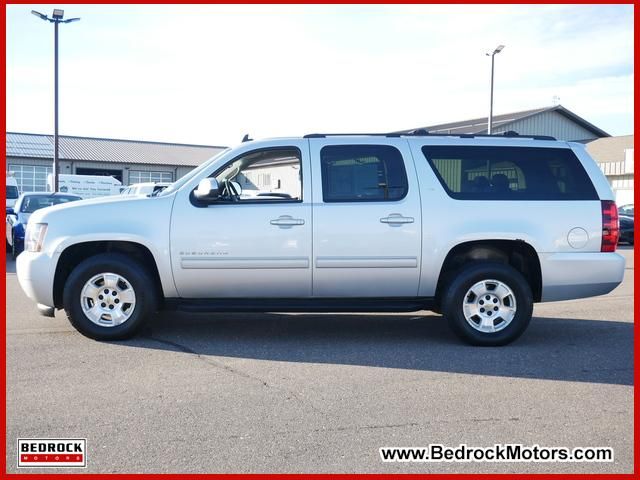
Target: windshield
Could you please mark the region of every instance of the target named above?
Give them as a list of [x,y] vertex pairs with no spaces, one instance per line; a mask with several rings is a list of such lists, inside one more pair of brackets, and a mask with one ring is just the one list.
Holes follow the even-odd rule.
[[33,196],[25,196],[22,202],[20,211],[23,213],[32,213],[40,209],[54,205],[79,200],[82,198],[76,196],[66,195],[45,196],[45,195]]
[[201,172],[206,169],[223,154],[230,150],[229,148],[223,150],[213,157],[202,164],[198,167],[191,171],[181,178],[175,182],[171,184],[166,188],[160,192],[155,195],[155,196],[159,197],[167,195],[176,191],[180,188],[187,183]]
[[17,187],[12,185],[7,185],[6,188],[6,199],[17,199],[19,195],[19,193]]

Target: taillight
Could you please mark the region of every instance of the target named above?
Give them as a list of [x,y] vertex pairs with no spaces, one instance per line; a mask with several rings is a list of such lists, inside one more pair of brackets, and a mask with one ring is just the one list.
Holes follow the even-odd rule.
[[618,243],[619,235],[619,225],[618,210],[614,201],[608,200],[601,201],[602,211],[602,237],[601,252],[614,252]]

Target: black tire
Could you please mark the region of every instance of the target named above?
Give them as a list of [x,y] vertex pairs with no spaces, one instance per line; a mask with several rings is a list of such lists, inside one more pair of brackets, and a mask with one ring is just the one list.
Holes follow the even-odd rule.
[[[73,269],[65,284],[63,298],[63,303],[66,314],[71,324],[82,334],[90,338],[98,340],[118,340],[130,338],[135,335],[146,320],[157,310],[158,302],[158,295],[154,280],[145,267],[129,257],[118,253],[108,253],[97,255],[86,259]],[[81,303],[81,292],[86,282],[96,275],[109,272],[117,274],[127,279],[135,293],[135,307],[129,318],[121,324],[116,326],[102,326],[92,322],[83,311]]]
[[[498,346],[505,345],[517,339],[526,329],[531,319],[533,310],[533,295],[529,284],[522,274],[508,265],[499,263],[477,262],[462,268],[452,278],[445,290],[441,302],[443,312],[452,330],[463,340],[471,345],[486,346]],[[480,331],[470,325],[465,317],[463,309],[463,302],[470,288],[483,280],[497,280],[510,288],[516,301],[516,312],[511,322],[499,331],[489,333]]]

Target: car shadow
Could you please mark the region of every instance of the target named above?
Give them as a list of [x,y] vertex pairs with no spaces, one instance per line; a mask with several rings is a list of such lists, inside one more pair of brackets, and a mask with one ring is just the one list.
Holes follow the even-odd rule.
[[156,349],[212,356],[294,362],[352,365],[521,378],[633,385],[633,323],[606,321],[534,317],[526,333],[514,343],[503,347],[472,347],[464,344],[453,335],[441,316],[422,312],[411,315],[367,314],[191,314],[166,312],[157,315],[147,325],[141,335],[131,340],[117,343],[130,347]]

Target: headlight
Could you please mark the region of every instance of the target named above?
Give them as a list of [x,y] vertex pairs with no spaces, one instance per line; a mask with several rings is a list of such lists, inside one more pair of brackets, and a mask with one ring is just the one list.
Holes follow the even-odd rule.
[[47,229],[47,223],[28,223],[25,234],[25,250],[29,252],[40,252],[42,249]]

